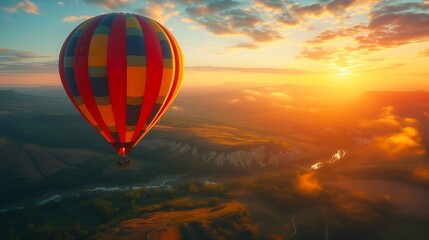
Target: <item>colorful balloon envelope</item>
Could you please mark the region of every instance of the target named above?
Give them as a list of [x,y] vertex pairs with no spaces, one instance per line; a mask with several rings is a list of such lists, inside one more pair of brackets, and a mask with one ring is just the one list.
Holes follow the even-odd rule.
[[136,14],[120,13],[110,13],[88,19],[73,30],[63,44],[59,59],[59,70],[62,83],[65,90],[70,99],[77,109],[98,132],[101,136],[111,144],[120,156],[118,166],[129,166],[128,153],[148,132],[166,111],[173,101],[178,92],[183,74],[183,57],[179,46],[173,35],[161,24],[151,19]]

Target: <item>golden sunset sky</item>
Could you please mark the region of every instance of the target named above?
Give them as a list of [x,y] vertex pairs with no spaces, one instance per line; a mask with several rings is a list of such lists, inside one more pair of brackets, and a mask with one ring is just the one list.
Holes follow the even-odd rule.
[[429,90],[429,1],[337,0],[272,0],[268,1],[202,0],[155,1],[111,0],[70,0],[56,1],[34,0],[12,0],[0,2],[0,86],[21,85],[35,86],[48,85],[60,85],[57,64],[59,51],[68,34],[85,19],[107,12],[130,12],[144,15],[159,21],[172,31],[182,48],[185,58],[184,87],[216,85],[229,82],[258,83],[269,85],[294,84],[313,85],[352,91],[379,90]]

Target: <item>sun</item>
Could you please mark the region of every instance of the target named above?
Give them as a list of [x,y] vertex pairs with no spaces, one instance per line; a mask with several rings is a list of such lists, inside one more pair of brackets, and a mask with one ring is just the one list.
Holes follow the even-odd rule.
[[342,66],[336,66],[336,68],[334,68],[332,82],[333,80],[332,84],[338,89],[341,89],[341,91],[346,92],[348,92],[349,91],[345,89],[349,89],[353,88],[353,80],[352,82],[353,77],[350,68]]
[[341,77],[343,77],[349,74],[349,70],[346,68],[342,67],[338,69],[339,71],[338,70],[338,75]]

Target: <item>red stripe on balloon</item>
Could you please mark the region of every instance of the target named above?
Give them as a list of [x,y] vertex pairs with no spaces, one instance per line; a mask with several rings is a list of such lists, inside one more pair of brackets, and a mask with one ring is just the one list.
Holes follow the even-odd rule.
[[62,84],[64,89],[70,100],[75,107],[79,112],[91,126],[93,125],[86,115],[82,112],[80,108],[76,102],[70,90],[64,71],[64,56],[69,42],[71,38],[75,32],[82,24],[80,24],[70,33],[68,37],[64,43],[60,52],[59,63],[59,72]]
[[182,76],[182,55],[180,49],[177,44],[177,43],[172,35],[165,27],[160,24],[157,25],[164,31],[168,38],[169,42],[170,42],[173,49],[172,49],[174,54],[173,54],[175,62],[175,68],[174,79],[169,93],[165,102],[161,108],[157,115],[154,119],[151,124],[153,126],[163,114],[167,109],[171,103],[174,99],[180,86]]
[[[160,27],[164,30],[172,44],[174,54],[175,62],[175,73],[174,80],[172,86],[172,88],[166,102],[170,103],[173,101],[177,94],[181,84],[183,72],[183,56],[179,46],[176,40],[172,34],[163,26]],[[166,103],[166,107],[170,106]]]
[[181,84],[182,74],[183,76],[183,70],[181,66],[183,66],[183,56],[181,52],[180,48],[177,42],[174,37],[165,27],[158,23],[158,26],[160,26],[167,36],[168,40],[172,47],[173,55],[175,62],[175,70],[173,82],[170,91],[167,96],[165,101],[161,108],[156,115],[152,120],[149,125],[144,131],[140,133],[137,139],[134,143],[132,147],[134,147],[151,129],[156,123],[163,115],[169,107],[175,98],[177,94]]
[[158,97],[162,79],[163,63],[163,59],[162,52],[158,37],[156,32],[151,26],[142,16],[134,15],[138,20],[142,29],[146,47],[147,66],[147,70],[146,87],[144,97],[140,114],[139,119],[134,132],[132,139],[133,142],[137,140],[146,122],[149,117]]
[[80,113],[87,121],[89,124],[90,122],[80,109],[74,99],[73,95],[72,95],[65,76],[64,69],[64,57],[66,49],[71,37],[72,37],[75,32],[78,28],[79,28],[80,24],[76,29],[71,32],[65,41],[60,52],[59,61],[59,72],[61,81],[64,89],[69,98],[75,107]]
[[107,68],[108,80],[111,102],[114,117],[120,140],[120,142],[125,142],[126,122],[126,113],[127,81],[127,64],[126,41],[126,20],[124,14],[120,13],[115,18],[112,24],[109,35],[107,55]]
[[77,86],[79,90],[81,96],[84,103],[87,107],[90,113],[99,126],[107,136],[109,142],[115,141],[114,140],[106,126],[106,125],[101,116],[94,98],[91,88],[88,70],[88,55],[90,42],[95,30],[100,21],[106,16],[102,16],[89,24],[82,34],[78,41],[77,46],[75,50],[74,63],[74,68]]

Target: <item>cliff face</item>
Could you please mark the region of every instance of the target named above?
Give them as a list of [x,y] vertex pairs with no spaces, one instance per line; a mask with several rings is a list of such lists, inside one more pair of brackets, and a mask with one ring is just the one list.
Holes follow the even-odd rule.
[[236,148],[223,151],[205,148],[191,144],[174,140],[162,139],[149,139],[151,140],[146,140],[139,144],[140,147],[147,150],[162,151],[166,154],[171,155],[184,155],[193,160],[200,160],[208,162],[213,162],[220,167],[227,163],[234,166],[246,168],[256,167],[277,166],[287,163],[296,161],[304,157],[304,153],[302,151],[293,148],[287,149],[280,147],[270,147],[268,143],[263,143],[250,147],[245,147],[237,146]]

